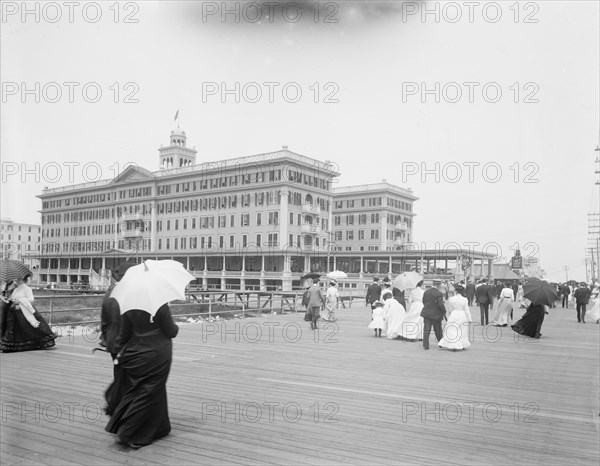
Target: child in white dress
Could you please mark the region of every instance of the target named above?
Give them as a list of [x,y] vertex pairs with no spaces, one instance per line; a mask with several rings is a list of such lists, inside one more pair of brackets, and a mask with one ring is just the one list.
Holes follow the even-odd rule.
[[368,327],[375,330],[375,337],[381,337],[382,331],[385,326],[384,315],[384,308],[383,310],[384,303],[378,300],[373,302],[371,306],[372,310],[372,320]]

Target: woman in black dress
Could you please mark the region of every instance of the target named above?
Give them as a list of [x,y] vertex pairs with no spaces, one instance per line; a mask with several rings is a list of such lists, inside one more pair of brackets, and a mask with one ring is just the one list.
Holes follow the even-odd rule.
[[542,336],[540,332],[543,321],[546,313],[544,305],[538,304],[530,304],[522,318],[511,326],[512,330],[522,335],[523,335],[538,339]]
[[44,349],[54,347],[56,336],[40,313],[36,311],[32,303],[34,299],[32,291],[28,284],[32,274],[28,273],[22,280],[10,280],[2,293],[0,316],[0,349],[4,352],[15,352]]
[[178,328],[171,316],[168,304],[164,304],[152,318],[148,312],[140,310],[130,310],[122,315],[121,331],[117,341],[117,346],[120,350],[115,361],[122,373],[119,379],[122,384],[121,390],[114,390],[115,393],[122,393],[120,400],[108,400],[109,404],[116,406],[106,427],[107,431],[116,434],[119,442],[126,444],[135,449],[148,444],[167,435],[171,429],[168,413],[166,386],[172,360],[172,339],[178,334]]

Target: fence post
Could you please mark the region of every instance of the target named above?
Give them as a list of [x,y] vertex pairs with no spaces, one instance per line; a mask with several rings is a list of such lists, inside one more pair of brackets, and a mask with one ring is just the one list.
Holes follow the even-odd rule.
[[212,300],[213,294],[211,293],[209,293],[209,319],[211,319],[212,315]]
[[[241,294],[242,308],[242,318],[246,317],[245,316],[245,298],[244,294]],[[243,291],[242,293],[244,293]]]
[[270,298],[270,306],[271,316],[272,316],[274,311],[273,304],[274,297],[274,293],[272,290]]
[[53,297],[51,294],[50,298],[50,302],[49,325],[52,325],[53,319]]

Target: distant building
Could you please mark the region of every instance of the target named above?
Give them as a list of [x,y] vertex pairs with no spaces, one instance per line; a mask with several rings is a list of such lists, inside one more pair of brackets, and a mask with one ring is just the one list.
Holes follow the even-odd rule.
[[1,259],[11,259],[23,261],[33,269],[39,267],[39,257],[41,242],[41,226],[36,224],[18,223],[9,218],[0,218],[0,232],[1,254]]
[[413,195],[411,190],[397,187],[384,180],[380,183],[337,188],[333,188],[334,200],[333,225],[335,250],[343,252],[358,251],[383,251],[402,250],[405,244],[413,241],[412,231],[413,219],[413,204],[418,198]]
[[[300,286],[300,277],[307,272],[325,273],[335,269],[346,271],[355,281],[352,287],[361,287],[371,279],[362,274],[395,274],[442,258],[439,251],[405,251],[403,245],[413,241],[414,196],[411,191],[386,182],[339,188],[332,187],[340,174],[335,165],[292,152],[285,146],[279,151],[213,162],[197,163],[197,150],[188,148],[186,133],[178,128],[171,132],[169,146],[159,148],[159,170],[153,172],[141,167],[130,166],[115,178],[85,184],[46,189],[38,196],[42,202],[42,239],[40,283],[55,282],[61,285],[81,283],[104,289],[110,283],[112,270],[127,257],[178,260],[196,277],[199,284],[208,289],[287,290]],[[446,252],[446,258],[453,261],[465,252]],[[491,260],[488,254],[476,254],[480,260]]]

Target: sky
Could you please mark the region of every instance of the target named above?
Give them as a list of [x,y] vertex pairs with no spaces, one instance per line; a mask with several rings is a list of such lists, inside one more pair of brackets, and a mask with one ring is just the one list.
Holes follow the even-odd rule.
[[2,164],[1,215],[19,222],[40,223],[41,189],[115,177],[129,162],[157,171],[159,146],[168,144],[170,131],[177,126],[186,131],[189,145],[198,149],[198,163],[274,151],[286,145],[294,152],[335,163],[341,171],[336,187],[387,181],[412,190],[419,199],[415,204],[414,241],[428,249],[453,242],[510,259],[517,246],[525,257],[537,257],[550,280],[585,279],[585,256],[588,245],[588,214],[600,211],[599,185],[595,185],[595,149],[600,142],[599,3],[591,1],[485,2],[324,2],[82,2],[72,7],[62,2],[2,3],[0,42],[2,101],[0,120],[0,153]]

